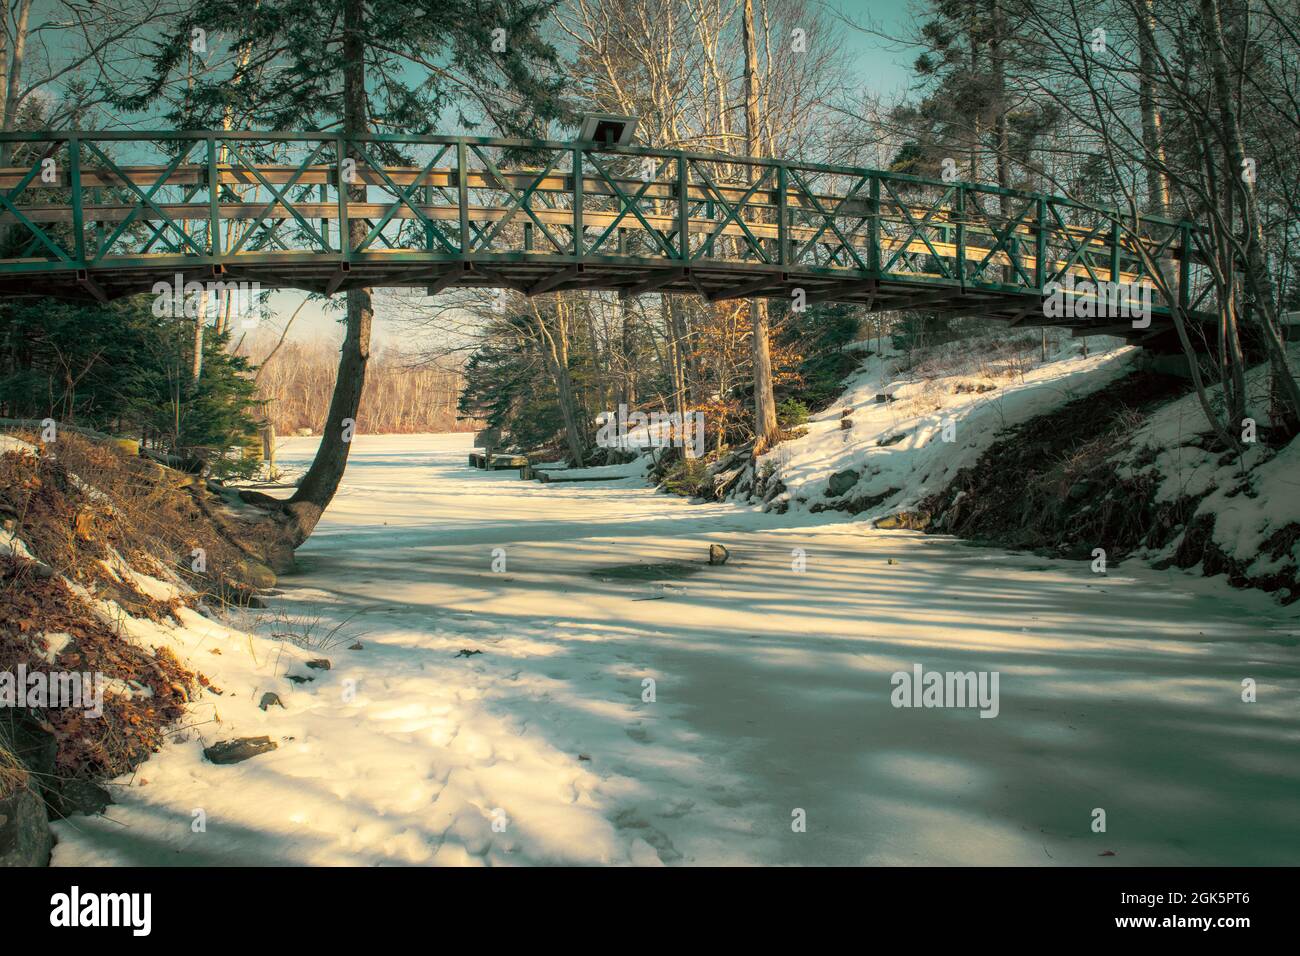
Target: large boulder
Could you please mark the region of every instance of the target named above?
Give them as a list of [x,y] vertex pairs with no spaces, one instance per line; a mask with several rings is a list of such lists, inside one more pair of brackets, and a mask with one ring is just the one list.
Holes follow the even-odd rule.
[[275,587],[277,580],[275,572],[269,567],[262,563],[249,558],[243,558],[236,562],[235,571],[239,579],[255,588],[262,589],[267,589]]
[[[6,748],[27,774],[29,787],[42,799],[51,818],[58,819],[78,814],[95,815],[103,812],[113,801],[109,792],[90,780],[59,775],[56,767],[57,743],[55,737],[36,722],[27,711],[15,710],[0,716],[0,744]],[[76,643],[70,643],[64,650],[76,650]]]
[[831,475],[826,492],[827,497],[837,497],[846,493],[858,482],[860,475],[856,470],[848,469]]
[[33,721],[26,710],[5,708],[0,714],[0,752],[5,758],[0,765],[0,867],[48,866],[52,843],[45,801],[50,799],[49,784],[54,782],[57,740]]
[[42,867],[48,865],[53,843],[45,806],[41,796],[24,781],[8,795],[0,797],[0,867]]
[[78,778],[71,778],[60,781],[57,788],[49,788],[47,795],[49,811],[54,818],[64,818],[76,815],[95,815],[102,814],[106,808],[114,802],[108,791],[91,781]]
[[7,751],[28,774],[30,785],[46,800],[51,799],[47,789],[56,779],[56,762],[58,743],[54,736],[35,721],[26,709],[16,708],[0,710],[0,747]]

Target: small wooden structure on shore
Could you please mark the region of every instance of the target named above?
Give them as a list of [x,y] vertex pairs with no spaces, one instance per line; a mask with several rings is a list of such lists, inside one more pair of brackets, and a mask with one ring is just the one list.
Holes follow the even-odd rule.
[[472,451],[468,457],[468,462],[471,467],[488,470],[499,470],[530,467],[527,456],[515,454],[495,454],[484,451]]

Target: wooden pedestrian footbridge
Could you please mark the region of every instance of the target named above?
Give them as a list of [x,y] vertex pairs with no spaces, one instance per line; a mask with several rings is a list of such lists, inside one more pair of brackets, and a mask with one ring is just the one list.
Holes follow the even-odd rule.
[[[0,134],[0,293],[105,300],[153,290],[158,283],[247,283],[330,294],[356,287],[501,288],[532,296],[562,290],[612,290],[629,297],[653,292],[696,294],[712,301],[749,297],[862,304],[873,310],[926,309],[982,315],[1020,326],[1060,325],[1080,334],[1117,334],[1148,345],[1171,332],[1171,304],[1195,320],[1209,320],[1216,297],[1205,255],[1210,239],[1197,224],[1095,209],[1062,197],[848,167],[597,143],[440,136],[376,135],[355,138],[320,132],[32,132]],[[1115,289],[1151,287],[1149,324],[1115,312]],[[1066,308],[1044,308],[1052,293]]]

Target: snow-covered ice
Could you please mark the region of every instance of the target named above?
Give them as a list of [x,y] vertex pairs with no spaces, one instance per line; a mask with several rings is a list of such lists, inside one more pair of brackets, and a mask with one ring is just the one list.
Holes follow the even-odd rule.
[[[188,612],[186,628],[137,636],[171,643],[223,691],[192,706],[188,731],[117,786],[107,816],[58,822],[56,864],[602,864],[1293,864],[1300,860],[1300,628],[1295,611],[1217,581],[1126,565],[1097,576],[1088,565],[970,546],[947,537],[876,531],[833,514],[769,514],[730,504],[694,504],[647,489],[641,478],[547,485],[466,467],[472,436],[357,436],[343,487],[272,606],[243,623],[256,637]],[[894,709],[890,676],[920,663],[928,670],[1000,672],[1000,715],[986,720],[974,709]],[[591,573],[630,563],[704,562],[710,541],[730,548],[729,563],[660,582]],[[264,734],[280,748],[234,766],[206,763],[201,747],[223,739]],[[317,617],[316,636],[343,622],[331,647],[300,647],[270,634],[303,634]],[[285,465],[308,463],[315,439],[290,440],[280,455]],[[1257,681],[1258,702],[1242,702],[1242,679]],[[256,707],[267,690],[279,694],[285,707]],[[1107,832],[1093,833],[1094,808],[1106,810]],[[807,832],[793,832],[795,811],[806,812]],[[306,669],[314,657],[330,658],[332,670]],[[504,549],[505,569],[493,571],[494,549]]]

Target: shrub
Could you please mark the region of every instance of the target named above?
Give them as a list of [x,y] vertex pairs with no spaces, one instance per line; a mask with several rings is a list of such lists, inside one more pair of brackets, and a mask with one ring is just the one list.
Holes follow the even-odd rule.
[[809,408],[801,401],[794,398],[788,398],[777,405],[777,417],[778,425],[785,431],[807,423],[809,416]]
[[689,497],[701,494],[708,478],[707,467],[703,459],[695,458],[682,458],[673,463],[665,474],[661,483],[662,487],[674,494]]

